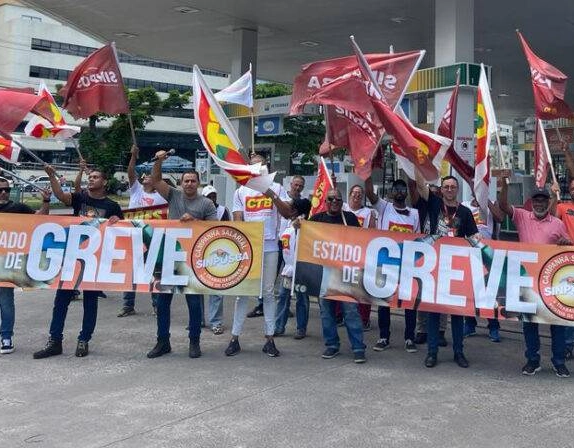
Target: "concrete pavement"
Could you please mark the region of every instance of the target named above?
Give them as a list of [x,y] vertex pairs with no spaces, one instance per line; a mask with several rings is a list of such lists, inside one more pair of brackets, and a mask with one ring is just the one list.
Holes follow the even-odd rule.
[[574,446],[572,415],[574,379],[558,379],[551,370],[548,338],[542,339],[542,371],[534,377],[523,377],[519,371],[524,363],[522,336],[516,323],[503,324],[502,344],[490,343],[483,328],[478,336],[465,340],[465,350],[471,366],[462,370],[452,360],[452,348],[441,349],[438,367],[429,370],[423,366],[426,346],[421,346],[416,354],[405,353],[402,342],[403,319],[394,315],[391,348],[379,354],[370,348],[377,340],[376,315],[372,315],[373,331],[365,333],[368,362],[363,365],[354,365],[344,329],[340,329],[342,355],[327,361],[319,357],[323,349],[317,305],[312,306],[308,338],[299,341],[293,340],[294,322],[290,318],[286,336],[275,339],[282,356],[273,360],[262,353],[263,318],[247,319],[239,356],[228,358],[222,354],[228,343],[233,300],[225,302],[226,334],[217,337],[207,330],[202,333],[202,358],[193,360],[187,357],[188,341],[185,330],[187,311],[182,297],[175,297],[172,307],[172,353],[151,361],[144,355],[155,344],[155,324],[148,295],[139,294],[136,301],[137,315],[117,319],[121,293],[111,293],[99,302],[99,318],[88,358],[75,358],[74,351],[81,318],[81,300],[70,304],[63,355],[43,360],[32,360],[32,353],[45,345],[51,311],[53,291],[17,292],[16,352],[0,356],[0,447],[240,447],[481,447]]

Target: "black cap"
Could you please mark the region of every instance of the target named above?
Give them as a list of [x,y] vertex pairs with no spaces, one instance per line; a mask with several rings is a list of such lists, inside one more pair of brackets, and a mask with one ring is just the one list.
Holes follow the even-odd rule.
[[545,188],[536,188],[532,191],[531,198],[542,196],[548,199],[550,198],[550,195],[547,189]]

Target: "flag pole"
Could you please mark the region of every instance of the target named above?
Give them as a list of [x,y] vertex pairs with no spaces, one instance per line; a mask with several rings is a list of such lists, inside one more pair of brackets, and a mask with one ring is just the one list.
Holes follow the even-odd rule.
[[84,159],[81,153],[78,145],[75,139],[71,137],[72,143],[80,160]]
[[250,108],[251,128],[251,146],[250,157],[253,157],[255,154],[255,149],[254,147],[255,143],[255,139],[254,120],[254,107]]
[[[551,173],[553,180],[554,183],[558,184],[557,178],[555,172],[551,155],[549,149],[544,128],[542,122],[542,120],[538,119],[537,118],[538,122],[537,124],[540,128],[540,129],[542,136],[544,147],[546,154]],[[557,195],[557,199],[560,200],[560,193],[558,190]]]
[[0,172],[9,174],[12,177],[16,179],[29,186],[30,186],[39,191],[43,191],[44,189],[39,187],[39,186],[29,181],[24,179],[13,172],[4,168],[0,167]]
[[[126,94],[124,92],[127,106],[128,104],[128,110],[127,115],[133,144],[137,146],[135,131],[131,111],[129,108],[129,101]],[[115,43],[116,42],[111,42],[111,45],[116,62],[119,71],[119,75],[121,79],[121,83],[125,90],[125,86],[121,72],[120,64]]]

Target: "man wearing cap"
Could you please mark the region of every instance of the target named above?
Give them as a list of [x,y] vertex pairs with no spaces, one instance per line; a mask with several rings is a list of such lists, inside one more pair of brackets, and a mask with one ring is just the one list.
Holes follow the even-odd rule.
[[[224,333],[223,320],[223,295],[209,295],[208,316],[210,328],[215,335],[220,335]],[[208,185],[202,188],[202,195],[212,201],[216,209],[217,215],[217,219],[220,221],[231,221],[231,216],[229,210],[224,206],[217,203],[217,190],[212,185]],[[204,304],[204,299],[201,303]]]
[[[550,205],[550,194],[546,188],[535,188],[531,196],[532,202],[532,211],[516,208],[508,204],[508,186],[505,180],[509,173],[504,173],[502,177],[502,184],[500,193],[499,204],[501,210],[509,215],[518,231],[519,241],[526,243],[567,245],[571,244],[564,223],[549,213]],[[522,369],[522,374],[532,376],[541,370],[539,353],[540,341],[537,323],[523,321],[523,331],[526,347],[525,355],[527,362]],[[554,371],[558,377],[569,377],[570,373],[565,365],[565,326],[550,325],[552,340],[552,362]]]
[[[138,180],[135,168],[139,152],[139,148],[135,145],[131,146],[131,157],[129,162],[127,171],[128,175],[130,199],[128,208],[133,208],[148,207],[156,205],[162,205],[167,203],[166,199],[161,196],[155,189],[150,175],[147,173],[142,174],[141,178],[141,182]],[[135,314],[135,299],[136,293],[132,291],[128,291],[123,293],[123,307],[116,317],[125,317]],[[157,307],[157,300],[159,295],[156,293],[151,293],[152,304],[155,314]]]

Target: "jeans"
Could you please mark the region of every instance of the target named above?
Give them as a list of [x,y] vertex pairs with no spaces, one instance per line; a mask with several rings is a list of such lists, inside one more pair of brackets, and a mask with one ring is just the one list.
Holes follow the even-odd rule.
[[[275,332],[281,334],[285,332],[285,327],[288,321],[291,298],[291,289],[282,285],[280,290],[279,299],[277,305],[277,309],[275,325]],[[310,308],[309,298],[307,294],[300,292],[296,292],[296,314],[297,330],[306,332],[309,316],[309,306]]]
[[[173,293],[168,293],[164,294],[159,294],[157,305],[157,336],[158,340],[165,340],[170,338],[170,310],[173,297]],[[188,308],[189,320],[189,332],[188,334],[190,339],[195,338],[199,339],[201,331],[201,320],[202,316],[201,309],[201,305],[202,295],[192,294],[185,294],[185,296]]]
[[[356,303],[346,302],[339,302],[343,312],[345,325],[351,346],[353,352],[364,352],[366,347],[363,341],[363,324],[358,311],[358,307]],[[340,347],[340,343],[335,315],[335,306],[338,301],[320,298],[319,302],[323,336],[326,348],[333,348],[338,350]]]
[[[391,312],[389,307],[379,306],[378,310],[379,338],[390,340],[390,330]],[[417,310],[408,309],[404,309],[405,330],[404,331],[404,340],[410,339],[412,342],[415,337],[415,329],[417,314]]]
[[[265,336],[273,336],[275,327],[276,303],[274,293],[274,287],[276,276],[276,268],[278,256],[278,251],[274,252],[264,252],[264,256],[262,277],[262,294],[265,328]],[[232,330],[232,336],[238,336],[241,334],[247,311],[249,301],[249,297],[245,296],[241,296],[236,298],[235,306]]]
[[[539,326],[537,323],[523,322],[523,331],[526,347],[525,356],[528,360],[540,364],[540,358],[539,351],[540,347]],[[566,326],[550,325],[551,335],[551,344],[552,356],[551,361],[555,367],[565,363],[565,352],[566,348],[565,339],[565,332]]]
[[[49,331],[51,339],[58,341],[63,341],[63,334],[68,308],[74,294],[74,290],[66,290],[58,289],[55,294],[52,318]],[[77,340],[88,342],[91,338],[96,325],[98,306],[98,297],[99,291],[89,291],[83,290],[83,314],[82,327]]]
[[[487,328],[490,330],[497,330],[500,328],[500,324],[498,320],[499,319],[486,319],[488,320],[488,324]],[[469,327],[475,328],[477,324],[477,319],[473,316],[467,316],[464,319],[466,327],[467,326],[471,326]]]
[[[426,334],[428,332],[427,325],[427,317],[429,313],[425,311],[417,311],[416,320],[416,333],[422,333]],[[447,315],[441,313],[440,318],[440,331],[446,331],[447,325]]]
[[[134,309],[135,305],[135,301],[136,293],[133,291],[126,291],[123,295],[123,308],[126,309]],[[158,293],[151,293],[152,306],[157,307],[157,304],[158,298],[162,294]]]
[[12,338],[15,319],[14,288],[0,287],[0,337],[3,339]]
[[[209,326],[212,328],[222,326],[223,322],[223,296],[219,295],[210,295],[208,303],[208,316]],[[202,327],[204,323],[205,307],[205,296],[203,296],[201,301],[202,309]]]
[[[428,335],[428,355],[432,355],[436,356],[438,354],[439,330],[441,315],[442,314],[429,312],[428,315],[427,325]],[[464,316],[451,315],[451,325],[453,344],[453,351],[455,355],[463,353],[463,338]]]
[[572,349],[573,346],[574,348],[574,327],[570,326],[565,328],[565,343],[567,347],[567,348]]

